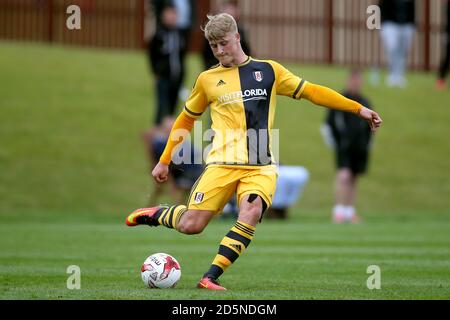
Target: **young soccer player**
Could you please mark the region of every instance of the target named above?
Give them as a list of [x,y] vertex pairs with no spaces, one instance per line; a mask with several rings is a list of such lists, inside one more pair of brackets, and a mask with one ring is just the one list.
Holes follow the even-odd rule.
[[216,281],[222,274],[245,250],[253,239],[257,223],[261,221],[263,213],[271,204],[275,189],[277,174],[271,146],[271,130],[274,119],[276,104],[276,95],[283,95],[298,99],[304,98],[318,105],[354,113],[367,120],[373,131],[378,128],[382,121],[376,112],[372,111],[328,88],[310,83],[303,79],[294,75],[280,64],[270,60],[257,60],[246,55],[240,44],[240,38],[234,18],[228,14],[221,13],[210,17],[203,31],[219,64],[200,74],[188,99],[183,110],[175,122],[166,147],[152,174],[158,184],[167,181],[168,169],[174,149],[179,142],[179,129],[184,129],[186,133],[193,129],[194,122],[205,110],[207,106],[211,107],[212,128],[215,133],[211,149],[206,160],[206,168],[193,187],[187,205],[160,206],[135,210],[125,219],[128,226],[145,225],[155,226],[162,225],[186,234],[196,234],[202,232],[214,215],[220,213],[230,197],[236,192],[239,206],[239,214],[236,222],[220,243],[218,251],[210,267],[196,286],[211,290],[227,290]]

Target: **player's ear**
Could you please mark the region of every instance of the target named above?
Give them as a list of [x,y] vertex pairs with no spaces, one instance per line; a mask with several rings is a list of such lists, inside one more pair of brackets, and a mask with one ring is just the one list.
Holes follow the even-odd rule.
[[240,35],[241,34],[237,33],[235,35],[236,40],[239,41],[240,41]]

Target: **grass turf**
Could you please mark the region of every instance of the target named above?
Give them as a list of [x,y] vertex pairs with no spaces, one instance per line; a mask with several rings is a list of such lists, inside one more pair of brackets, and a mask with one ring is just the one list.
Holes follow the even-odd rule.
[[[302,223],[299,219],[287,223],[268,221],[259,226],[255,238],[250,247],[222,278],[222,284],[230,290],[224,293],[195,290],[195,285],[201,275],[208,267],[222,237],[232,225],[231,220],[217,220],[208,226],[207,231],[197,236],[186,236],[161,228],[152,229],[145,227],[127,228],[121,223],[57,222],[52,223],[28,222],[0,225],[2,240],[0,247],[0,290],[2,299],[242,299],[447,299],[450,291],[450,235],[448,227],[440,222],[394,221],[365,223],[360,225],[333,225],[326,223]],[[156,252],[168,252],[178,259],[182,268],[182,278],[175,289],[158,290],[146,288],[140,277],[140,266],[146,256]],[[69,265],[78,265],[81,270],[81,290],[69,290],[66,286],[67,277],[66,270]],[[370,274],[366,273],[368,265],[379,265],[381,272],[381,290],[369,290],[365,284]]]
[[[318,130],[325,112],[307,103],[280,97],[276,121],[281,133],[281,161],[286,164],[299,164],[307,167],[312,175],[301,200],[291,211],[289,223],[266,221],[258,227],[255,239],[248,251],[223,277],[223,284],[231,290],[226,293],[203,292],[192,288],[213,258],[220,240],[232,225],[231,221],[214,221],[202,235],[187,237],[165,229],[126,228],[123,222],[127,212],[144,204],[151,187],[147,174],[148,169],[138,135],[150,122],[154,105],[152,85],[144,55],[138,52],[93,50],[65,47],[0,42],[0,241],[0,299],[353,299],[448,299],[450,272],[449,182],[448,159],[450,126],[449,92],[433,91],[434,75],[411,73],[407,90],[365,86],[365,92],[384,119],[384,126],[377,135],[369,174],[361,180],[357,206],[365,219],[362,225],[337,226],[329,224],[329,212],[332,201],[333,155],[323,144]],[[139,278],[139,266],[148,254],[160,251],[171,253],[181,262],[183,275],[179,286],[173,290],[148,290]],[[311,81],[340,90],[346,73],[345,68],[288,64],[289,69]],[[81,266],[82,290],[68,290],[66,268],[73,264]],[[381,290],[368,290],[366,268],[373,263],[381,268]],[[190,56],[187,86],[191,86],[200,67],[198,57]]]

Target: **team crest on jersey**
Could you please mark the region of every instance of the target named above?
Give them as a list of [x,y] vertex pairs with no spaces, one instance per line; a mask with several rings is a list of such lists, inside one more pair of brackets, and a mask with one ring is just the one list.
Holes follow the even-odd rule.
[[263,75],[262,71],[254,71],[253,74],[254,79],[259,82],[261,82],[263,79]]
[[199,192],[198,191],[195,195],[194,200],[195,203],[199,203],[202,202],[204,195],[203,193]]

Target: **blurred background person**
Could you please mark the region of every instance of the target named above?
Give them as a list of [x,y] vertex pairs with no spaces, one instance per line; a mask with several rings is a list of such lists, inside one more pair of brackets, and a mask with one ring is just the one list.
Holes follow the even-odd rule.
[[445,89],[446,85],[446,79],[448,75],[449,71],[450,63],[450,0],[446,2],[446,19],[445,39],[443,57],[440,64],[438,72],[438,78],[436,84],[437,89],[441,90]]
[[156,28],[160,27],[163,23],[163,15],[162,13],[167,6],[171,6],[175,8],[178,14],[176,24],[177,28],[181,31],[183,37],[187,44],[189,42],[194,22],[196,21],[197,12],[197,8],[195,0],[150,0],[150,5],[153,11],[155,17],[156,23]]
[[155,81],[155,89],[157,98],[156,107],[156,112],[154,120],[156,126],[160,124],[165,116],[173,115],[175,113],[178,101],[178,97],[184,76],[184,56],[186,49],[186,44],[181,32],[177,27],[177,19],[178,15],[175,7],[171,4],[166,4],[157,10],[161,10],[161,15],[155,33],[148,44],[148,55],[151,68]]
[[[195,182],[201,174],[204,168],[203,163],[196,164],[194,159],[201,159],[202,150],[194,146],[188,138],[182,144],[178,152],[178,158],[183,159],[183,152],[190,152],[189,156],[190,160],[189,163],[185,163],[177,164],[171,163],[170,168],[170,174],[167,185],[161,184],[153,184],[155,188],[150,195],[149,204],[159,203],[162,195],[169,194],[172,199],[182,202],[187,198],[191,189]],[[169,116],[164,118],[160,125],[158,125],[142,133],[142,137],[149,163],[151,169],[158,163],[159,159],[163,152],[172,127],[175,120],[174,117]],[[166,185],[168,188],[168,193],[165,192]]]
[[380,0],[379,5],[381,13],[381,35],[388,63],[388,75],[386,81],[387,86],[392,87],[405,87],[407,83],[405,77],[408,54],[412,41],[415,28],[415,0]]
[[155,17],[156,25],[156,29],[163,27],[164,29],[163,14],[165,7],[169,6],[174,7],[177,13],[176,22],[176,27],[179,32],[178,35],[184,45],[180,51],[181,67],[181,83],[177,97],[182,100],[186,100],[189,90],[184,87],[183,83],[186,72],[186,65],[185,61],[191,38],[193,26],[197,18],[197,6],[195,0],[149,0]]
[[180,30],[183,37],[185,43],[189,43],[191,36],[193,26],[196,19],[197,14],[196,13],[197,9],[195,0],[172,0],[175,7],[178,13],[177,24],[178,29]]
[[[238,32],[241,37],[241,45],[243,50],[247,55],[251,56],[250,44],[248,38],[245,28],[240,20],[240,14],[238,5],[237,0],[226,0],[221,2],[217,11],[217,13],[228,13],[234,17],[238,25]],[[203,43],[202,56],[205,70],[210,68],[218,63],[217,59],[214,56],[208,41],[207,41],[205,37]]]
[[[334,188],[335,202],[332,212],[332,219],[334,223],[349,222],[358,222],[361,218],[356,214],[355,205],[357,189],[357,180],[359,176],[366,172],[371,144],[372,134],[369,126],[366,121],[362,120],[354,114],[349,114],[336,110],[328,110],[325,122],[321,129],[327,144],[333,147],[335,152],[335,158],[337,169]],[[368,108],[371,108],[370,103],[360,92],[363,82],[362,73],[357,69],[352,69],[348,77],[346,90],[342,94],[346,97],[356,101]]]

